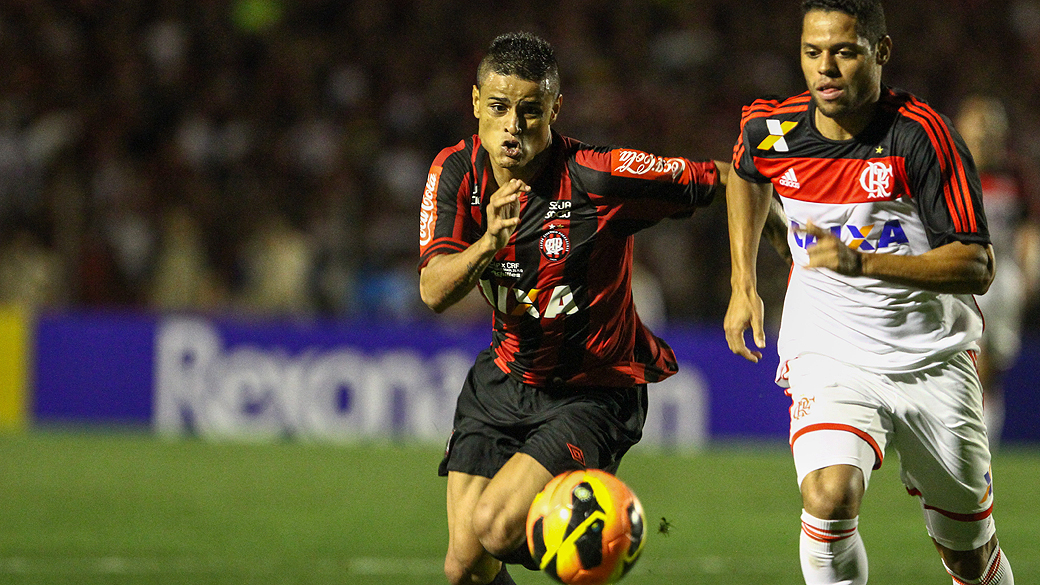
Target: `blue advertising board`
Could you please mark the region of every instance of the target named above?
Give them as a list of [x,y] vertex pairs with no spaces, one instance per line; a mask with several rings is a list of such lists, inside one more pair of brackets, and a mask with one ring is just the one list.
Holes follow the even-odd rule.
[[[488,328],[449,328],[432,323],[392,324],[365,322],[257,320],[180,315],[149,315],[122,313],[53,313],[36,318],[31,351],[31,420],[36,423],[87,423],[151,425],[159,434],[226,438],[265,439],[290,437],[305,440],[348,441],[369,438],[410,438],[441,441],[447,437],[457,394],[476,353],[490,344]],[[664,445],[697,446],[708,440],[764,439],[786,441],[789,399],[772,381],[777,364],[774,339],[770,339],[763,361],[754,365],[730,353],[720,327],[684,326],[661,332],[679,357],[681,373],[652,387],[645,441]],[[1030,338],[1007,380],[1006,441],[1040,441],[1040,394],[1034,390],[1032,373],[1040,362],[1040,341]]]

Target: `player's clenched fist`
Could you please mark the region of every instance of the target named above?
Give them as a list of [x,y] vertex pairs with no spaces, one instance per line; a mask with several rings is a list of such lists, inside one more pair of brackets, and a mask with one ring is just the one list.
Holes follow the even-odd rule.
[[847,276],[858,276],[862,274],[862,258],[860,253],[850,248],[832,233],[815,225],[810,221],[802,230],[805,234],[815,237],[816,243],[806,248],[810,258],[807,268],[826,268]]
[[532,188],[519,179],[512,179],[491,195],[487,210],[487,232],[498,250],[506,246],[511,236],[515,231],[519,222],[520,202],[520,194],[529,192]]

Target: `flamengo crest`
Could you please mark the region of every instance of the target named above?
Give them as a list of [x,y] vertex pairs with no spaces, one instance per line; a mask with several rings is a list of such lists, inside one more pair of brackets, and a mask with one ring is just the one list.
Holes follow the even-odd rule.
[[860,177],[860,185],[868,194],[868,199],[881,198],[889,198],[892,193],[892,183],[893,171],[891,165],[880,162],[869,162]]

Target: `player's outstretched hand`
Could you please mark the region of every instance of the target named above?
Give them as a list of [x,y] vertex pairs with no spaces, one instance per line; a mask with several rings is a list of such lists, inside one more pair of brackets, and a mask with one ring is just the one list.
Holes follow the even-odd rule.
[[806,268],[826,268],[847,276],[860,276],[862,272],[862,254],[850,248],[831,232],[815,225],[811,221],[801,230],[806,234],[815,237],[816,243],[806,248],[809,255],[809,262]]
[[765,334],[763,324],[764,305],[762,299],[755,291],[747,292],[734,289],[724,321],[724,328],[728,345],[732,352],[756,364],[762,357],[762,351],[748,349],[745,341],[744,334],[747,329],[751,327],[755,345],[760,349],[765,347]]
[[488,223],[487,232],[495,244],[496,249],[501,249],[507,245],[510,238],[515,231],[519,223],[520,203],[520,195],[531,190],[530,186],[518,179],[512,179],[492,194],[486,210]]

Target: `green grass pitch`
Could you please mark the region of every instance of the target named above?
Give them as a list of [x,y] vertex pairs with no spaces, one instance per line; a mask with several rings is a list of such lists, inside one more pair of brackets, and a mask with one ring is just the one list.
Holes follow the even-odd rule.
[[[444,480],[434,475],[441,448],[435,445],[364,444],[345,446],[300,443],[256,444],[159,440],[145,433],[64,431],[0,435],[0,584],[318,585],[439,584],[445,539]],[[619,475],[639,494],[647,513],[649,538],[641,560],[622,584],[800,585],[797,553],[799,503],[789,453],[783,444],[713,447],[697,453],[669,453],[638,445],[626,458]],[[924,530],[918,505],[899,485],[895,456],[874,477],[861,515],[861,531],[868,547],[872,584],[950,584]],[[1004,448],[995,458],[997,528],[1019,583],[1040,583],[1040,509],[1033,498],[1040,481],[1040,450],[1034,447]],[[520,585],[551,584],[547,577],[519,569],[512,571]],[[671,525],[668,535],[658,532],[662,517]]]

